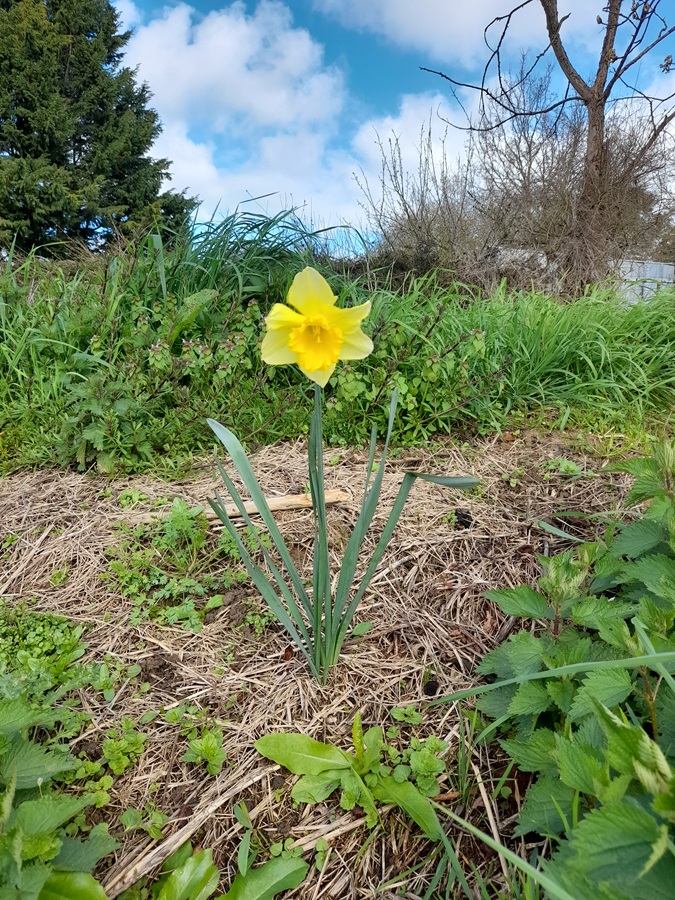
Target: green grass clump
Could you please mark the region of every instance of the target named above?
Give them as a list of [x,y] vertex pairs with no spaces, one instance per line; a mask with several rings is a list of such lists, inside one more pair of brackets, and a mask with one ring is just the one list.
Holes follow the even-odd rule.
[[[237,213],[216,226],[177,235],[168,250],[155,234],[111,257],[91,259],[69,272],[32,256],[18,267],[9,260],[0,274],[0,470],[32,465],[96,466],[105,471],[171,471],[214,446],[205,418],[217,418],[246,442],[269,443],[306,434],[311,406],[307,381],[294,367],[268,368],[261,363],[258,346],[269,306],[283,300],[294,274],[309,263],[319,265],[311,255],[316,242],[291,215],[268,218]],[[373,299],[373,310],[368,323],[376,351],[362,363],[340,366],[326,390],[325,437],[332,445],[367,444],[373,420],[384,435],[389,395],[395,386],[399,393],[399,413],[393,438],[398,443],[414,443],[458,430],[491,431],[514,419],[538,418],[557,428],[576,420],[637,429],[664,416],[675,401],[675,293],[665,290],[648,302],[626,308],[612,293],[598,289],[568,305],[536,292],[509,292],[504,288],[487,298],[458,284],[445,288],[430,275],[410,282],[405,289],[366,291],[363,285],[326,272],[343,305]]]

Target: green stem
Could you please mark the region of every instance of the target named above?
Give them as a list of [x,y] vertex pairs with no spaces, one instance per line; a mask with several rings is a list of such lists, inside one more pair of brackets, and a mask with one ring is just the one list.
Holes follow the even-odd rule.
[[309,457],[310,486],[313,505],[315,535],[314,550],[313,621],[314,655],[317,667],[321,672],[322,683],[326,683],[329,670],[335,661],[335,641],[333,635],[333,613],[330,580],[326,511],[324,487],[322,409],[323,392],[321,387],[316,383],[314,394],[315,401],[314,410],[310,426]]
[[649,679],[649,675],[645,666],[641,666],[639,670],[643,681],[645,700],[647,704],[650,716],[652,731],[652,737],[654,741],[658,741],[658,723],[655,702],[655,696]]

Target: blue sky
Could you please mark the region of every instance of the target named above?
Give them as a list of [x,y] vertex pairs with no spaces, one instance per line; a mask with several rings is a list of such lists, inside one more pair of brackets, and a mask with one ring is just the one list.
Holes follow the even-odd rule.
[[[511,0],[237,0],[229,3],[216,0],[170,0],[165,5],[151,0],[114,0],[124,24],[135,32],[126,49],[125,64],[138,67],[139,78],[149,83],[164,129],[151,153],[173,160],[171,186],[202,198],[201,218],[208,218],[216,207],[227,213],[239,205],[272,213],[294,206],[302,207],[304,217],[316,225],[363,224],[362,196],[353,175],[363,173],[373,188],[378,184],[380,161],[378,137],[385,143],[393,133],[399,138],[405,163],[414,171],[422,126],[430,120],[438,148],[446,128],[438,114],[461,124],[463,117],[442,80],[419,70],[420,65],[442,70],[461,80],[476,81],[486,57],[482,28],[494,17],[511,9]],[[560,14],[571,13],[563,31],[582,74],[590,73],[601,32],[595,17],[603,12],[604,0],[559,0]],[[515,59],[521,49],[543,49],[543,13],[535,1],[514,17],[507,52]],[[639,73],[642,88],[656,84],[665,92],[675,91],[675,73],[663,77],[657,66],[667,51],[675,53],[672,38],[669,46],[644,62]],[[452,128],[446,136],[445,151],[454,157],[461,152],[466,135]],[[264,194],[272,195],[256,203],[246,202]]]

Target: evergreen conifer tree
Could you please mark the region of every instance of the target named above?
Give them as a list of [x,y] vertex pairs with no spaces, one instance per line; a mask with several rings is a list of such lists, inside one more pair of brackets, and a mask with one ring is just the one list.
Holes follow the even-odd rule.
[[123,50],[132,33],[120,31],[118,13],[108,0],[0,0],[0,246],[6,246],[15,238],[21,250],[66,239],[80,239],[90,244],[103,242],[136,222],[158,220],[173,225],[196,209],[195,200],[177,192],[161,192],[162,181],[168,177],[169,159],[153,159],[147,154],[162,129],[156,112],[147,106],[151,96],[146,84],[138,85],[135,72],[122,64]]

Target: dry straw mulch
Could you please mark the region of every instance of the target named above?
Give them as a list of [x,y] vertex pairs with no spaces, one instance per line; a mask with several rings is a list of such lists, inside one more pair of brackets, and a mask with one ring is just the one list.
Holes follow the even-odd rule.
[[[128,604],[100,577],[108,565],[107,549],[120,539],[115,524],[150,511],[154,499],[180,497],[199,505],[219,487],[211,462],[184,481],[168,483],[149,477],[118,479],[53,471],[19,474],[0,480],[1,532],[20,536],[0,562],[0,594],[13,603],[29,600],[40,610],[62,614],[87,625],[88,658],[100,660],[108,653],[127,665],[138,663],[151,690],[140,694],[134,683],[122,684],[112,702],[82,695],[92,722],[73,744],[72,751],[94,747],[122,718],[193,702],[222,727],[228,763],[217,778],[181,760],[186,743],[161,715],[144,728],[149,738],[139,764],[115,781],[112,804],[101,812],[112,823],[123,809],[153,801],[171,817],[160,844],[112,825],[122,847],[99,873],[111,899],[143,874],[154,874],[161,861],[186,838],[213,849],[225,889],[234,875],[241,830],[231,809],[243,799],[263,842],[293,837],[306,850],[325,836],[333,852],[321,873],[315,867],[293,896],[307,898],[419,897],[423,894],[438,861],[436,850],[398,810],[384,811],[381,828],[370,835],[357,812],[344,812],[333,797],[321,806],[292,809],[289,798],[292,777],[260,758],[253,748],[255,738],[275,730],[296,730],[349,748],[353,714],[360,709],[364,726],[393,724],[388,712],[396,705],[421,704],[425,723],[412,732],[422,737],[433,734],[448,742],[447,760],[451,777],[441,787],[452,808],[507,842],[524,785],[515,780],[511,800],[496,802],[490,797],[490,780],[501,773],[498,756],[473,748],[468,765],[472,789],[462,792],[453,774],[460,751],[460,716],[456,703],[425,708],[434,681],[438,697],[471,684],[474,664],[514,627],[483,596],[487,589],[534,582],[541,570],[537,558],[566,546],[533,522],[542,519],[584,537],[594,537],[598,521],[556,517],[562,509],[602,515],[619,510],[627,479],[604,471],[602,462],[561,445],[561,440],[530,435],[507,442],[492,440],[473,448],[448,446],[436,451],[406,450],[387,463],[381,505],[363,556],[372,550],[405,469],[479,477],[480,489],[466,494],[418,481],[357,617],[373,624],[369,633],[348,643],[327,687],[316,684],[297,653],[291,657],[283,630],[272,624],[259,639],[233,626],[240,621],[241,594],[236,594],[198,634],[151,624],[130,627]],[[357,514],[363,487],[365,453],[352,451],[327,452],[326,487],[347,491],[352,499],[328,510],[333,570],[338,573],[340,555]],[[254,467],[267,496],[302,493],[307,481],[305,449],[299,444],[264,448],[254,458]],[[279,512],[277,519],[299,565],[309,574],[312,539],[311,511]],[[504,861],[447,823],[468,873],[472,861],[484,877],[500,883]],[[546,462],[562,457],[575,460],[585,473],[578,479],[547,473]],[[117,497],[132,486],[149,498],[130,510],[122,509]],[[49,583],[54,571],[68,571],[68,578],[56,588]],[[234,658],[224,663],[224,653],[234,647]]]

